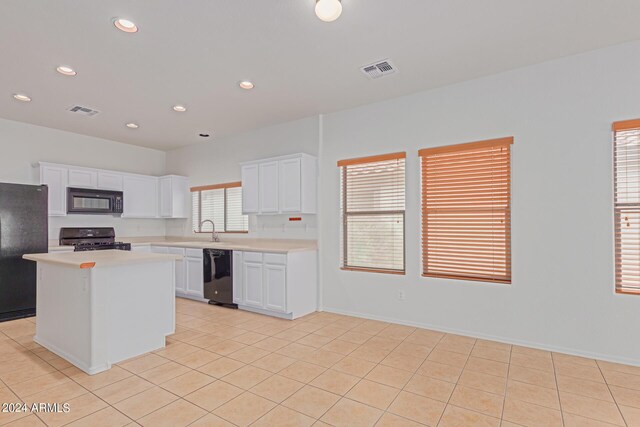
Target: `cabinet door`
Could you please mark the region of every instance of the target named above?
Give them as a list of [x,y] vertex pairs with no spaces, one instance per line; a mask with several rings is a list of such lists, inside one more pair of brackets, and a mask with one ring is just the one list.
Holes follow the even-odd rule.
[[260,213],[278,213],[279,205],[278,195],[279,191],[278,178],[278,161],[259,163]]
[[91,188],[97,188],[97,171],[93,170],[81,169],[69,169],[68,174],[68,186],[72,187]]
[[233,302],[236,304],[244,304],[243,289],[243,253],[239,251],[233,251],[232,267],[233,289]]
[[99,171],[97,177],[98,187],[99,189],[119,191],[123,191],[123,175],[117,173],[105,172]]
[[203,262],[202,258],[187,257],[185,258],[186,266],[186,274],[185,293],[193,297],[203,298]]
[[286,287],[286,268],[284,265],[264,264],[265,296],[265,308],[276,311],[285,312],[286,306],[286,295],[285,291]]
[[263,308],[263,268],[262,263],[243,261],[243,288],[244,304],[260,308]]
[[172,183],[170,177],[164,177],[159,179],[159,192],[160,204],[159,202],[160,216],[163,217],[172,217]]
[[40,178],[41,184],[46,184],[48,187],[48,216],[65,216],[67,213],[66,209],[67,187],[68,170],[62,167],[46,166],[41,166],[40,173]]
[[176,275],[175,284],[176,292],[185,293],[185,283],[186,279],[184,255],[185,253],[183,248],[168,247],[168,253],[178,255],[182,257],[176,261],[175,266],[175,277]]
[[245,165],[241,167],[242,181],[242,210],[244,214],[253,213],[258,213],[260,208],[259,201],[259,194],[260,190],[259,185],[259,168],[257,164]]
[[301,159],[298,158],[282,160],[279,163],[279,192],[280,212],[291,212],[293,213],[301,211]]
[[171,200],[171,218],[189,218],[191,213],[191,195],[188,178],[175,176],[171,178],[171,193],[172,195]]
[[153,218],[158,217],[158,188],[157,190],[158,180],[156,177],[132,175],[125,175],[123,181],[123,190],[124,194],[123,207],[123,217],[144,218]]

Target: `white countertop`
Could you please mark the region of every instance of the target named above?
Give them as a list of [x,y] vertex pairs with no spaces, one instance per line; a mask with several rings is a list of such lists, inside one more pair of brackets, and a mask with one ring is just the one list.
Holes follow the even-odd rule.
[[[213,242],[204,239],[198,240],[190,240],[186,238],[168,237],[135,237],[129,238],[123,237],[116,240],[132,243],[132,246],[143,245],[148,245],[172,247],[179,247],[201,249],[209,248],[227,250],[264,252],[285,253],[301,251],[315,251],[318,243],[314,240],[274,239],[255,239],[249,238],[229,240],[223,240],[219,242]],[[64,250],[69,247],[59,246],[54,244],[49,246],[49,251],[52,252]]]
[[103,250],[101,251],[63,252],[58,252],[34,254],[24,254],[23,258],[32,261],[62,265],[79,268],[96,268],[132,264],[136,264],[178,260],[181,256],[170,254],[142,253],[117,250]]

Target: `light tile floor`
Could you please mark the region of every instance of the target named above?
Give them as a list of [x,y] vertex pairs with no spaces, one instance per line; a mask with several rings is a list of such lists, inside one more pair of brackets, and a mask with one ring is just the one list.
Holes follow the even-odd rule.
[[640,426],[640,368],[409,327],[327,313],[315,313],[292,322],[241,311],[226,309],[177,298],[177,332],[167,340],[167,348],[121,363],[100,375],[88,376],[32,341],[35,318],[0,323],[0,403],[69,402],[70,413],[0,413],[0,425],[29,426],[119,426],[130,425],[157,426],[311,426],[513,426]]

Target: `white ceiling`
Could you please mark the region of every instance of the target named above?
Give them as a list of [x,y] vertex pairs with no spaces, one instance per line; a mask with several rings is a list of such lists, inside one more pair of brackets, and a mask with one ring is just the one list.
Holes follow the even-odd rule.
[[[332,23],[323,23],[313,14],[314,0],[115,0],[103,1],[51,0],[1,0],[0,53],[0,117],[163,150],[213,140],[223,136],[271,124],[352,107],[640,38],[640,1],[631,0],[343,0],[343,17]],[[400,72],[373,82],[359,72],[359,66],[390,57]],[[135,35],[117,31],[110,21],[115,17],[131,18],[141,29]],[[72,114],[65,110],[76,103],[102,111],[92,119]],[[61,63],[75,68],[79,75],[67,78],[54,71]],[[236,85],[240,79],[251,79],[257,88],[246,92]],[[29,103],[17,102],[11,95],[22,91],[34,99]],[[176,113],[170,108],[180,102],[188,107],[187,113]],[[129,130],[123,125],[131,120],[140,124],[139,130]],[[212,133],[211,139],[197,137],[200,132]]]

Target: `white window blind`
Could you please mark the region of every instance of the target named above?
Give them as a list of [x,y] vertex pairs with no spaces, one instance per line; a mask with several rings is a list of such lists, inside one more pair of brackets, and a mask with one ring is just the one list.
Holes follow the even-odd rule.
[[422,234],[423,276],[506,283],[511,283],[511,172],[510,146],[514,142],[512,137],[493,140],[420,150],[422,161]]
[[614,138],[614,200],[615,242],[615,280],[616,292],[625,293],[640,294],[640,120],[621,121],[613,124]]
[[214,222],[217,232],[248,232],[248,216],[242,214],[242,189],[239,182],[230,183],[199,187],[192,188],[192,226],[195,233],[205,233],[213,231],[210,222],[201,225],[203,221],[210,220]]
[[405,268],[405,158],[405,152],[364,158],[344,160],[337,162],[341,172],[341,265],[343,269],[369,271],[387,273],[404,274]]

